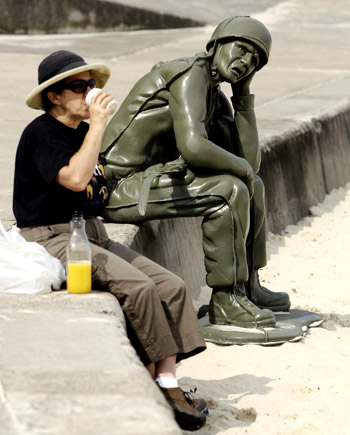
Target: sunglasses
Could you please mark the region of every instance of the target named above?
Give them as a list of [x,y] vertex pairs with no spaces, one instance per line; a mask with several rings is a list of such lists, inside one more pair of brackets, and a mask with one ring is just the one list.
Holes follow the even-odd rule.
[[96,83],[94,79],[87,80],[79,79],[71,82],[62,86],[60,90],[68,89],[77,94],[82,94],[86,92],[88,87],[92,88],[91,89],[96,87]]

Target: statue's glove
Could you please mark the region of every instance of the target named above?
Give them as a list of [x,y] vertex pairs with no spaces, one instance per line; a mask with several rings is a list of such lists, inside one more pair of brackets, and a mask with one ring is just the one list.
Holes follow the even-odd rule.
[[246,170],[246,174],[243,180],[247,186],[248,190],[249,190],[250,198],[252,198],[254,194],[254,184],[255,174],[250,164],[245,159]]
[[232,94],[234,96],[246,96],[250,95],[250,88],[251,82],[255,74],[254,70],[252,73],[245,77],[244,77],[236,82],[231,84]]
[[254,72],[233,84],[231,84],[232,94],[231,101],[233,107],[235,111],[245,111],[254,109],[254,100],[255,98],[253,94],[250,94],[250,84],[256,72]]

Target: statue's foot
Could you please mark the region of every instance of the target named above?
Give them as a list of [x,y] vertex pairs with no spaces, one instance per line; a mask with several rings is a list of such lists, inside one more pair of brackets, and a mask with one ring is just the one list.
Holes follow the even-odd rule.
[[210,323],[220,325],[227,325],[250,328],[274,326],[276,322],[274,315],[269,309],[260,309],[247,298],[245,292],[244,284],[237,284],[234,288],[230,287],[224,287],[214,288],[212,294],[209,306],[209,317]]
[[285,292],[273,292],[264,287],[260,284],[258,275],[257,271],[254,271],[251,278],[250,283],[250,291],[248,291],[248,295],[250,292],[250,298],[253,303],[258,307],[262,309],[268,309],[274,312],[283,311],[288,311],[291,305],[289,295]]
[[274,312],[285,311],[289,311],[291,304],[288,293],[282,292],[273,292],[260,285],[259,287],[255,287],[251,292],[251,299],[253,303],[257,306],[262,309],[268,309]]

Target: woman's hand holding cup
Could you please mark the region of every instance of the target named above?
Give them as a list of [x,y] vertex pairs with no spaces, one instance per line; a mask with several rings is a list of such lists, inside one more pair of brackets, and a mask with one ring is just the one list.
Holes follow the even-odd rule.
[[[103,92],[102,89],[98,88],[92,88],[88,93],[85,100],[88,107],[90,107],[92,99],[96,94]],[[107,109],[109,109],[109,112],[111,116],[114,112],[115,112],[117,107],[117,103],[116,100],[112,99],[107,105]]]

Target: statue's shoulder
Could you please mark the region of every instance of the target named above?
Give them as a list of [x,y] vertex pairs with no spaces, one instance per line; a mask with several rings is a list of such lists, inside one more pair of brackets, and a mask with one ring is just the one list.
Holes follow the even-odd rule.
[[168,84],[175,80],[182,75],[191,71],[199,71],[203,70],[203,74],[208,63],[208,59],[205,53],[203,52],[190,57],[186,57],[173,60],[166,62],[159,62],[152,67],[151,74],[158,75]]

